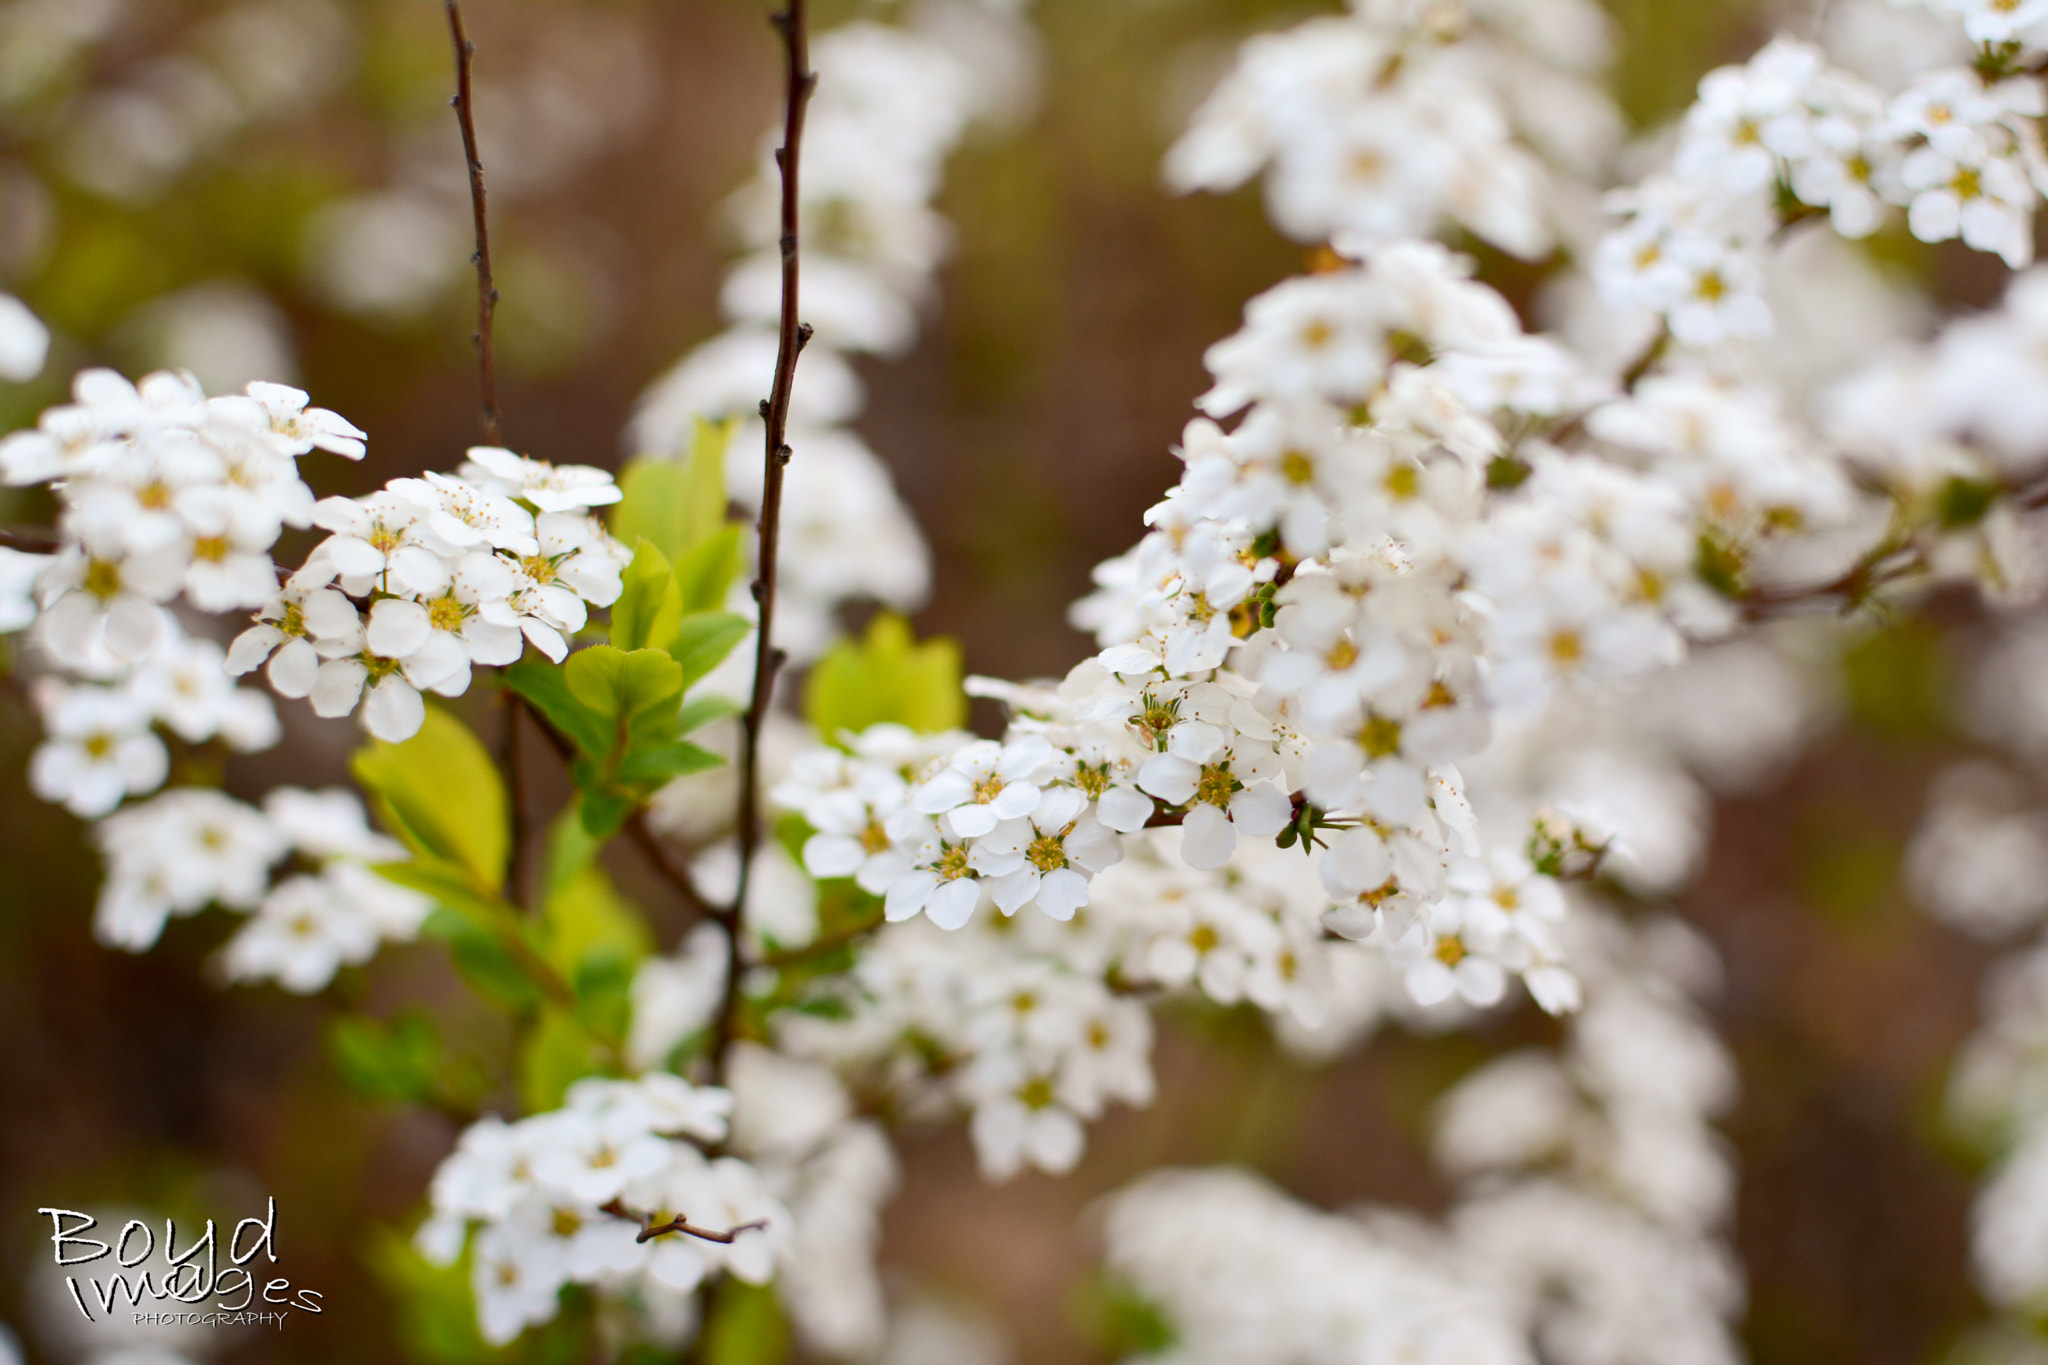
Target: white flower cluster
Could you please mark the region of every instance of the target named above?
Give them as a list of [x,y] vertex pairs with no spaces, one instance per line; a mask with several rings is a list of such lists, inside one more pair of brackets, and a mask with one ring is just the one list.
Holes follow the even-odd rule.
[[1282,232],[1303,241],[1424,237],[1453,222],[1513,254],[1534,259],[1550,251],[1559,229],[1557,189],[1545,157],[1580,175],[1593,172],[1618,140],[1619,122],[1606,96],[1587,80],[1607,59],[1608,22],[1597,6],[1577,0],[1528,3],[1354,0],[1351,15],[1312,20],[1286,32],[1256,37],[1244,44],[1234,68],[1199,110],[1166,161],[1167,179],[1176,190],[1230,190],[1271,166],[1264,188],[1270,217]]
[[608,472],[589,466],[556,466],[497,447],[474,447],[458,474],[395,479],[366,498],[325,498],[310,510],[310,520],[329,532],[300,569],[266,595],[256,624],[236,638],[226,664],[237,677],[265,664],[270,685],[283,696],[309,698],[316,715],[349,715],[361,702],[365,727],[377,738],[398,742],[416,733],[424,719],[423,690],[451,697],[467,692],[474,665],[508,665],[520,659],[528,642],[557,663],[567,654],[569,639],[586,624],[589,605],[607,606],[618,599],[630,552],[609,536],[590,509],[619,501],[620,491]]
[[189,377],[160,371],[135,384],[109,370],[86,370],[74,380],[74,404],[46,410],[36,428],[0,439],[0,476],[10,486],[53,484],[59,497],[61,548],[37,579],[41,643],[60,666],[92,671],[105,655],[132,662],[149,656],[162,640],[165,617],[157,606],[181,596],[197,609],[215,613],[260,606],[277,591],[277,577],[269,553],[285,527],[309,525],[315,499],[297,471],[296,458],[318,448],[355,459],[363,454],[362,432],[328,410],[307,407],[307,394],[281,385],[251,383],[248,395],[207,398]]
[[137,662],[125,663],[104,650],[94,650],[92,681],[69,683],[54,675],[38,676],[30,687],[47,735],[30,760],[30,788],[44,800],[61,803],[80,818],[97,819],[114,810],[126,798],[156,791],[170,773],[170,755],[156,728],[160,726],[190,746],[218,739],[237,752],[255,752],[275,745],[281,732],[272,702],[260,692],[234,686],[225,672],[225,653],[213,641],[186,636],[172,615],[159,609],[154,650]]
[[[222,951],[222,963],[231,978],[275,981],[295,993],[310,994],[328,985],[341,965],[365,963],[384,941],[414,938],[433,905],[428,898],[377,876],[371,865],[405,859],[403,846],[370,830],[359,798],[345,790],[311,791],[283,786],[269,791],[260,809],[211,789],[179,788],[122,809],[94,828],[107,868],[94,924],[101,941],[138,953],[156,944],[169,917],[191,915],[211,903],[250,916]],[[274,883],[272,868],[289,861]]]
[[1713,986],[1719,968],[1710,948],[1674,920],[1631,929],[1605,914],[1582,910],[1573,920],[1585,942],[1574,942],[1574,960],[1589,979],[1586,1007],[1572,1018],[1562,1055],[1535,1050],[1506,1055],[1465,1079],[1442,1101],[1436,1143],[1439,1162],[1468,1182],[1467,1196],[1448,1216],[1464,1265],[1502,1294],[1547,1359],[1568,1365],[1669,1361],[1698,1365],[1738,1365],[1742,1358],[1731,1328],[1745,1301],[1740,1273],[1717,1233],[1731,1212],[1735,1170],[1710,1122],[1734,1098],[1733,1062],[1690,998]]
[[[935,1122],[965,1112],[984,1175],[1000,1181],[1028,1166],[1055,1172],[1070,1170],[1083,1154],[1084,1128],[1114,1102],[1144,1106],[1153,1096],[1151,1005],[1168,993],[1192,992],[1221,1005],[1251,1004],[1271,1018],[1282,1037],[1305,1053],[1329,1056],[1398,1005],[1379,954],[1325,932],[1320,918],[1329,901],[1309,861],[1295,854],[1252,843],[1235,856],[1228,879],[1190,869],[1173,853],[1171,832],[1128,841],[1128,856],[1092,879],[1088,904],[1063,920],[1035,914],[979,916],[954,933],[911,919],[887,925],[864,946],[849,977],[815,993],[832,1011],[785,1013],[776,1040],[786,1052],[829,1064],[857,1092],[906,1117]],[[662,1011],[681,989],[655,983],[651,965],[636,984],[636,1007]],[[809,856],[826,861],[849,835],[814,835]],[[827,812],[850,792],[837,786],[811,806]]]
[[1959,238],[2019,269],[2033,258],[2032,219],[2048,177],[2037,119],[2048,110],[2038,77],[1994,78],[1964,67],[1920,71],[1907,87],[1889,96],[1848,71],[1833,67],[1819,46],[1779,37],[1743,66],[1717,69],[1701,82],[1698,101],[1687,113],[1671,168],[1610,199],[1630,220],[1601,243],[1594,270],[1611,301],[1660,314],[1679,343],[1698,346],[1764,335],[1773,322],[1762,292],[1766,249],[1790,218],[1823,211],[1840,234],[1859,239],[1877,230],[1890,207],[1904,208],[1912,235],[1930,243]]
[[1499,1295],[1463,1269],[1446,1239],[1409,1220],[1369,1211],[1353,1218],[1308,1209],[1249,1175],[1227,1170],[1182,1170],[1153,1173],[1108,1200],[1104,1228],[1106,1264],[1161,1314],[1174,1337],[1166,1351],[1142,1358],[1182,1365],[1388,1365],[1415,1360],[1447,1365],[1526,1365],[1535,1359]]
[[[731,1156],[708,1157],[700,1146],[725,1140],[734,1096],[722,1087],[694,1087],[673,1074],[651,1073],[631,1082],[588,1077],[571,1085],[563,1107],[511,1123],[489,1117],[471,1125],[435,1175],[430,1192],[433,1212],[416,1237],[422,1253],[441,1265],[456,1261],[477,1224],[471,1251],[480,1324],[487,1340],[500,1345],[556,1313],[558,1292],[568,1282],[627,1289],[675,1307],[709,1276],[723,1271],[754,1285],[768,1282],[790,1245],[791,1217],[751,1164]],[[641,1217],[658,1226],[683,1217],[693,1226],[724,1233],[758,1221],[727,1245],[676,1233],[640,1241]]]
[[[1010,114],[1030,97],[1030,47],[1015,23],[967,0],[921,6],[900,26],[861,20],[818,34],[809,51],[819,82],[807,115],[800,208],[804,318],[815,329],[804,353],[787,436],[802,472],[785,486],[781,517],[777,643],[800,661],[817,657],[840,632],[834,616],[840,603],[863,598],[906,609],[921,605],[929,589],[928,552],[883,463],[846,425],[864,402],[850,356],[902,354],[915,340],[918,315],[949,242],[949,226],[931,207],[946,159],[973,123]],[[780,300],[779,179],[771,154],[779,129],[763,152],[761,173],[736,195],[731,207],[750,254],[731,270],[721,297],[733,327],[694,350],[649,389],[628,435],[634,450],[661,454],[687,450],[696,420],[743,419],[728,448],[727,477],[731,497],[748,510],[759,509],[763,432],[756,413],[774,368]],[[752,610],[738,594],[734,609]]]

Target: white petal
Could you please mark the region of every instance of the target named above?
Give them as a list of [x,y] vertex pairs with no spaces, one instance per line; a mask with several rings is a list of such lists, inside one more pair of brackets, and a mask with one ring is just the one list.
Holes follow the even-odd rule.
[[939,928],[956,931],[968,922],[980,900],[980,884],[972,878],[962,877],[947,882],[939,888],[925,907],[926,914]]
[[1223,811],[1205,803],[1196,806],[1186,814],[1182,827],[1181,856],[1188,866],[1201,870],[1219,868],[1229,861],[1235,846],[1237,832]]
[[376,602],[371,609],[365,638],[367,646],[374,652],[390,659],[405,659],[419,651],[434,634],[429,608],[418,602],[388,598]]
[[1089,896],[1089,885],[1087,879],[1071,868],[1061,868],[1045,875],[1034,899],[1040,910],[1055,920],[1064,922],[1072,919],[1078,908],[1087,904]]
[[372,735],[388,742],[398,742],[409,738],[418,732],[424,720],[425,706],[420,693],[401,677],[389,675],[370,689],[363,708],[364,724]]
[[1143,828],[1153,813],[1154,807],[1151,799],[1132,788],[1118,786],[1105,790],[1097,803],[1097,818],[1108,828],[1124,834]]
[[267,670],[267,676],[272,686],[280,695],[290,698],[302,698],[308,696],[316,684],[320,661],[317,651],[305,639],[292,639],[274,654]]

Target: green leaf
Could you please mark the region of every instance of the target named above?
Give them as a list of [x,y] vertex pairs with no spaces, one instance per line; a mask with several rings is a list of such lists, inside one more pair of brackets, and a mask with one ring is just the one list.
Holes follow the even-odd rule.
[[700,695],[685,702],[678,713],[675,733],[681,738],[712,722],[741,714],[746,708],[728,698],[714,695]]
[[619,479],[622,495],[612,514],[611,534],[630,545],[644,538],[653,543],[672,564],[719,533],[726,521],[727,502],[724,478],[725,452],[736,422],[712,423],[699,420],[689,454],[683,460],[640,456],[628,462]]
[[829,741],[844,731],[858,732],[878,723],[895,722],[926,734],[961,727],[967,720],[967,701],[961,686],[961,657],[957,644],[944,638],[916,644],[906,620],[896,614],[877,613],[862,641],[845,640],[834,646],[813,668],[805,688],[805,715]]
[[481,1337],[471,1282],[470,1258],[466,1251],[456,1264],[442,1268],[424,1260],[406,1235],[387,1225],[372,1224],[363,1258],[382,1288],[384,1301],[393,1306],[392,1329],[404,1349],[404,1359],[419,1365],[477,1365],[506,1358],[505,1350],[489,1346]]
[[424,1101],[435,1095],[441,1050],[431,1022],[417,1013],[407,1013],[388,1023],[363,1016],[343,1015],[330,1020],[325,1039],[330,1057],[346,1084],[371,1098],[388,1101]]
[[682,605],[669,563],[652,541],[640,539],[633,559],[624,572],[622,594],[611,607],[610,644],[626,651],[663,646],[674,634],[682,617]]
[[503,942],[468,916],[444,905],[431,913],[423,926],[424,933],[447,941],[453,961],[463,976],[482,997],[509,1011],[522,1011],[545,999],[541,989],[517,963]]
[[505,793],[492,757],[472,733],[443,708],[428,706],[420,732],[400,744],[377,741],[353,754],[351,766],[356,779],[372,796],[381,818],[417,855],[459,865],[476,891],[492,895],[503,884],[509,851]]
[[564,666],[529,657],[505,669],[505,680],[512,689],[536,707],[552,726],[592,757],[601,757],[610,750],[612,738],[610,725],[606,718],[582,703],[570,690]]
[[639,649],[629,653],[607,645],[588,648],[570,656],[564,667],[570,693],[580,702],[603,717],[615,736],[639,730],[655,730],[661,720],[672,719],[683,689],[683,670],[675,660],[659,649]]
[[719,1281],[713,1293],[704,1332],[701,1359],[705,1365],[781,1365],[790,1355],[790,1335],[772,1286],[752,1286],[729,1275]]
[[548,928],[547,959],[571,980],[595,958],[603,957],[636,964],[652,950],[651,935],[638,909],[618,893],[603,870],[593,863],[578,869],[546,902],[544,916]]
[[518,1073],[521,1102],[531,1114],[560,1108],[565,1089],[577,1079],[606,1071],[606,1061],[602,1049],[574,1016],[551,1005],[542,1011],[535,1025],[521,1040]]
[[676,631],[665,647],[681,667],[684,688],[692,686],[715,668],[752,629],[751,623],[739,615],[723,612],[699,612],[682,618]]
[[633,749],[621,763],[617,771],[618,780],[630,784],[660,784],[675,778],[719,767],[724,761],[721,756],[689,742],[679,740],[668,744]]
[[592,838],[602,840],[611,838],[623,827],[639,803],[640,793],[608,790],[587,792],[578,808],[581,827]]
[[554,822],[548,837],[548,848],[540,898],[543,905],[548,905],[561,895],[583,871],[591,866],[603,843],[585,830],[581,822],[566,813]]
[[740,524],[730,524],[674,561],[673,572],[683,611],[688,612],[715,610],[723,607],[732,584],[745,566],[744,529]]

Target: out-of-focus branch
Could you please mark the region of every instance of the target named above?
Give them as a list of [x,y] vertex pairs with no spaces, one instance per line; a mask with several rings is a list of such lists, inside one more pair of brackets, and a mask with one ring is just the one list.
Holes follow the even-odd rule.
[[471,71],[474,46],[465,36],[458,0],[446,0],[446,10],[456,54],[458,91],[450,103],[457,113],[470,181],[476,248],[473,256],[478,282],[478,322],[474,341],[478,353],[484,435],[488,444],[501,445],[499,408],[497,403],[493,341],[493,312],[499,296],[493,284],[486,213],[486,193],[478,150],[473,113]]
[[53,528],[26,526],[0,527],[0,547],[31,553],[44,554],[56,552],[60,544],[59,537]]
[[765,428],[763,497],[759,524],[758,573],[751,589],[758,606],[755,672],[751,701],[744,719],[737,818],[740,865],[733,901],[716,915],[727,930],[728,968],[725,998],[714,1026],[711,1055],[714,1079],[722,1079],[724,1058],[736,1031],[740,998],[740,929],[752,858],[761,841],[759,758],[761,737],[783,655],[771,644],[776,593],[781,501],[785,470],[790,457],[787,430],[796,362],[811,330],[799,321],[799,168],[806,109],[817,78],[808,65],[806,0],[788,0],[787,8],[771,20],[783,38],[786,60],[784,136],[775,156],[781,179],[780,220],[781,293],[777,360],[770,395],[760,406]]

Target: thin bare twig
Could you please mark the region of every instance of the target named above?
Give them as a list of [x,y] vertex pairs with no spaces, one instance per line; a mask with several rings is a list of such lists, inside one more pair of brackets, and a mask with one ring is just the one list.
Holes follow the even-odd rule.
[[796,362],[812,331],[799,321],[799,164],[806,109],[817,78],[808,65],[806,0],[788,0],[787,8],[771,20],[783,38],[786,57],[786,99],[783,143],[774,154],[781,178],[780,223],[781,290],[778,353],[770,396],[760,405],[765,428],[763,497],[759,528],[758,574],[752,586],[758,612],[754,686],[744,723],[737,819],[740,861],[737,889],[730,905],[716,915],[728,933],[728,971],[725,997],[714,1028],[711,1061],[714,1079],[722,1079],[724,1058],[737,1029],[741,967],[740,920],[748,886],[750,862],[762,836],[759,806],[759,744],[783,654],[771,645],[776,591],[781,502],[784,474],[791,455],[786,436]]
[[500,418],[497,401],[493,341],[493,313],[499,295],[493,284],[486,213],[486,194],[473,117],[471,70],[474,46],[465,36],[458,0],[447,0],[445,5],[456,53],[458,91],[450,101],[458,116],[470,183],[476,246],[473,257],[478,281],[478,322],[474,342],[477,348],[480,374],[483,428],[488,445],[501,445]]
[[688,1223],[686,1217],[680,1215],[664,1223],[655,1224],[650,1215],[637,1212],[625,1205],[622,1200],[615,1198],[600,1206],[600,1211],[618,1219],[639,1224],[640,1230],[635,1241],[640,1244],[671,1233],[680,1233],[721,1244],[731,1244],[745,1231],[766,1229],[767,1220],[754,1220],[723,1231],[701,1228]]

